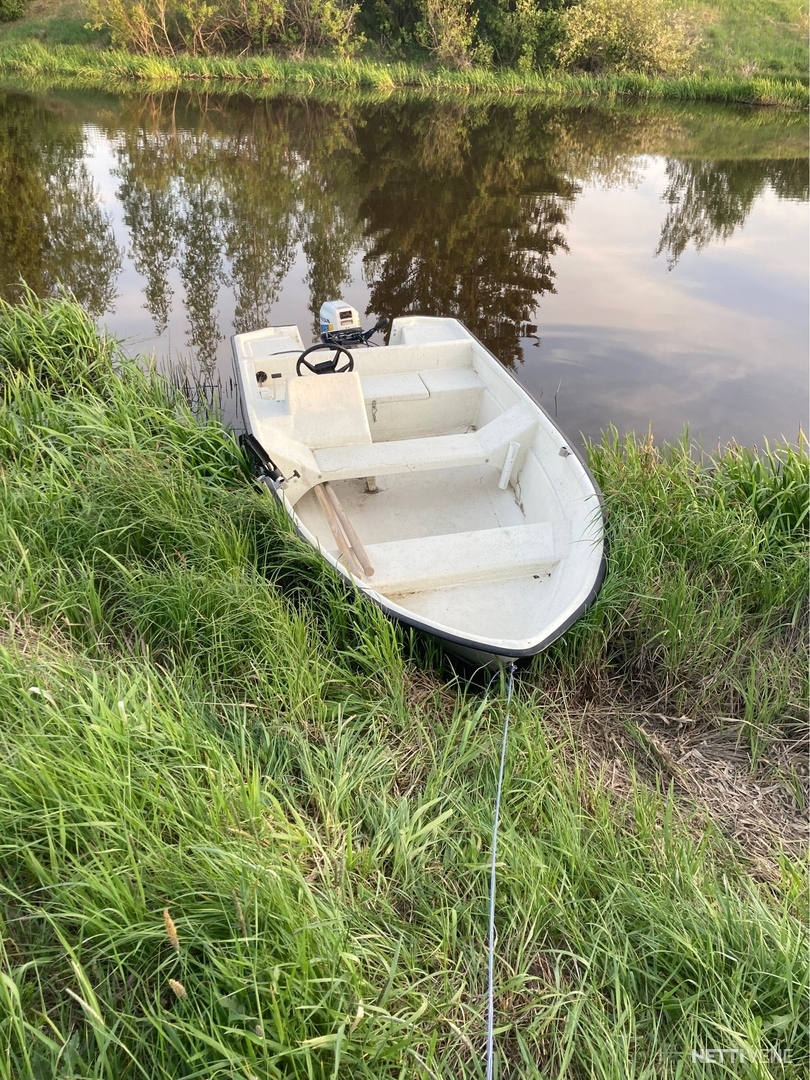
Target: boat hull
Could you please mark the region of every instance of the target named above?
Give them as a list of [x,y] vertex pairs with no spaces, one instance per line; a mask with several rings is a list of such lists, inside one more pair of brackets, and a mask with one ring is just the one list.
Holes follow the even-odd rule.
[[594,601],[605,574],[602,498],[587,466],[550,417],[457,320],[410,317],[395,321],[389,347],[354,352],[358,372],[296,379],[294,361],[303,345],[296,327],[272,328],[232,339],[247,428],[271,460],[266,481],[288,513],[299,535],[391,618],[437,638],[445,649],[474,666],[500,667],[537,654],[562,635]]

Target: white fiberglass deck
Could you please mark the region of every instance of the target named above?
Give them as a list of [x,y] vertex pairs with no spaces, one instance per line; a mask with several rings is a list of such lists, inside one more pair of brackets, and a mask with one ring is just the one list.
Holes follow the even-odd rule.
[[[424,475],[415,473],[378,478],[378,492],[369,495],[364,480],[340,481],[333,486],[361,538],[375,571],[368,585],[426,620],[448,626],[448,611],[463,619],[464,630],[477,638],[529,638],[537,621],[538,605],[549,604],[559,579],[552,574],[559,560],[554,550],[566,531],[565,522],[528,525],[511,491],[497,489],[498,471],[484,465],[432,472],[430,479],[431,502],[426,502]],[[295,507],[302,522],[336,561],[340,555],[315,496],[310,492]]]
[[248,427],[288,480],[282,498],[302,534],[344,573],[352,558],[345,554],[346,542],[325,491],[354,531],[370,573],[351,572],[354,581],[393,613],[474,651],[521,655],[535,651],[562,630],[592,600],[602,572],[602,522],[598,494],[591,478],[549,418],[456,320],[410,318],[395,321],[388,348],[354,350],[354,372],[296,377],[294,367],[302,346],[296,327],[273,328],[233,339]]

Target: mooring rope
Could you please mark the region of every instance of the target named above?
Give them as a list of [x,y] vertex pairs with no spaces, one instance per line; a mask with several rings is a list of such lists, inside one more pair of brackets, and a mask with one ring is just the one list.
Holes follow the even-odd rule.
[[487,1019],[486,1073],[486,1080],[492,1080],[494,1064],[494,971],[496,862],[500,809],[510,716],[509,710],[514,684],[515,663],[508,666],[509,677],[506,701],[506,714],[503,733],[498,781],[494,811],[491,851],[488,942],[488,986]]

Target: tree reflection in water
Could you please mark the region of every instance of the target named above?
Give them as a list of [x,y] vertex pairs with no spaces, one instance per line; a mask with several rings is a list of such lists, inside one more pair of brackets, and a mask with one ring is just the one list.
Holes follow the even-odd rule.
[[541,118],[534,114],[446,106],[440,109],[424,105],[384,111],[378,123],[363,128],[364,156],[375,155],[361,206],[367,239],[366,274],[371,286],[370,311],[457,316],[507,365],[519,362],[521,326],[530,318],[540,296],[554,290],[551,256],[567,247],[562,230],[578,187],[550,164],[545,150],[549,138]]
[[84,159],[86,151],[85,132],[81,124],[34,97],[0,91],[0,259],[2,296],[13,299],[19,292],[19,284],[23,279],[40,295],[52,294],[60,283],[73,292],[79,302],[95,317],[112,311],[116,296],[116,284],[124,256],[115,239],[109,216],[100,210],[98,192],[91,180]]
[[[217,311],[220,288],[228,288],[234,295],[233,331],[242,332],[267,324],[299,245],[304,254],[315,312],[327,293],[334,296],[348,279],[351,252],[359,246],[361,234],[352,171],[345,166],[353,153],[353,122],[341,118],[341,111],[318,105],[293,105],[283,102],[241,104],[231,100],[217,102],[151,98],[130,106],[129,122],[118,144],[120,195],[129,227],[135,265],[147,278],[146,301],[159,334],[165,325],[166,298],[171,295],[169,268],[176,264],[184,289],[189,341],[206,374],[213,369],[222,335]],[[163,236],[162,255],[155,250]]]
[[[807,160],[707,161],[688,146],[689,140],[706,143],[716,117],[650,109],[606,110],[444,103],[411,98],[384,102],[250,99],[169,94],[109,101],[104,111],[77,97],[64,102],[5,92],[0,95],[0,257],[3,295],[12,296],[21,277],[40,293],[52,292],[61,280],[95,316],[111,312],[123,257],[86,166],[86,129],[78,118],[83,109],[106,134],[117,159],[115,175],[132,264],[142,279],[143,300],[159,337],[167,330],[178,290],[182,289],[188,341],[204,373],[212,372],[224,336],[272,323],[282,288],[301,264],[314,327],[321,302],[340,295],[360,254],[369,291],[369,312],[394,316],[411,312],[458,316],[507,365],[520,361],[522,333],[543,295],[554,291],[556,256],[567,249],[566,226],[584,184],[633,185],[644,175],[644,154],[667,156],[666,217],[657,250],[674,267],[684,250],[724,240],[742,225],[767,185],[781,198],[808,198]],[[222,291],[232,294],[233,317],[223,326]]]
[[726,240],[745,222],[753,205],[769,185],[778,197],[806,201],[808,197],[808,164],[806,160],[764,161],[759,160],[721,161],[669,159],[666,168],[668,183],[663,199],[670,207],[663,225],[656,256],[666,252],[668,268],[673,269],[690,243],[697,252],[712,243]]

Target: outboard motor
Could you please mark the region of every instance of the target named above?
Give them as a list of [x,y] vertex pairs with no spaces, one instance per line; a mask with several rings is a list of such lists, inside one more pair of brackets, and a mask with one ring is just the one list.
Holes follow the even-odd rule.
[[386,328],[390,321],[386,318],[381,319],[372,329],[364,331],[361,324],[359,313],[349,304],[342,300],[324,302],[320,310],[320,338],[326,344],[337,344],[347,347],[364,344],[368,345],[372,335]]

